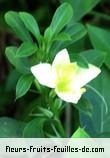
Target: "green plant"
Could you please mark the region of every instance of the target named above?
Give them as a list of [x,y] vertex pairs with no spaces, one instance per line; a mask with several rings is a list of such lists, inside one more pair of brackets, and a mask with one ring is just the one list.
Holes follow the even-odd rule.
[[[10,62],[21,75],[16,87],[16,100],[22,97],[30,90],[36,93],[36,98],[30,105],[28,113],[25,117],[29,119],[29,122],[24,125],[21,136],[26,137],[67,137],[67,133],[65,131],[61,121],[61,115],[64,110],[70,106],[74,106],[78,110],[78,114],[80,119],[77,126],[85,127],[85,130],[93,137],[100,135],[105,132],[109,132],[110,130],[107,124],[108,124],[110,120],[108,115],[109,109],[108,87],[109,79],[109,70],[110,66],[109,59],[109,33],[102,29],[89,25],[85,26],[77,21],[98,3],[99,1],[91,1],[91,3],[86,6],[82,5],[81,0],[79,4],[83,7],[81,11],[77,13],[77,9],[74,9],[70,4],[66,2],[61,5],[56,11],[52,19],[50,26],[44,31],[44,35],[41,34],[39,27],[35,19],[31,14],[24,12],[18,12],[10,11],[5,14],[5,19],[7,23],[13,30],[16,34],[18,38],[22,41],[19,47],[14,46],[10,46],[6,48],[6,56]],[[68,48],[70,57],[72,63],[77,62],[77,67],[88,71],[90,64],[100,67],[96,69],[102,68],[102,72],[99,77],[86,86],[87,92],[81,97],[82,93],[76,102],[69,101],[65,102],[58,97],[56,96],[56,92],[52,89],[45,87],[46,84],[41,85],[37,76],[37,81],[32,74],[31,69],[32,65],[39,65],[39,63],[52,63],[54,59],[58,52],[64,48]],[[69,48],[82,38],[87,37],[87,33],[89,34],[91,43],[93,44],[93,48],[88,50],[81,51],[80,53],[76,53]],[[80,137],[89,137],[83,130],[78,129],[78,134],[75,134],[75,137],[81,135]],[[70,72],[63,71],[69,75],[74,72],[69,69],[66,69]],[[76,7],[80,5],[72,1],[71,1]],[[98,75],[98,71],[89,81]],[[90,71],[89,76],[86,76],[86,80],[90,76],[92,71]],[[65,86],[61,86],[61,89],[65,90]],[[100,86],[101,82],[105,85]],[[108,69],[104,67],[106,65]],[[83,76],[83,71],[81,77]],[[65,74],[63,77],[65,78]]]

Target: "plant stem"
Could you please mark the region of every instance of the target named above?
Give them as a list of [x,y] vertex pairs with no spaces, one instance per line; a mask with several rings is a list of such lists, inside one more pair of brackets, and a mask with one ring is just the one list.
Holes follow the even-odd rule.
[[54,132],[58,138],[61,137],[61,136],[57,130],[54,124],[51,124],[52,128]]
[[60,120],[61,119],[55,118],[55,120],[57,124],[56,125],[62,137],[62,138],[66,138],[66,135],[64,129]]
[[66,105],[65,112],[65,118],[66,116],[65,121],[65,127],[68,138],[69,137],[71,133],[71,121],[72,117],[71,114],[71,110],[72,110],[70,105],[68,105],[67,107]]

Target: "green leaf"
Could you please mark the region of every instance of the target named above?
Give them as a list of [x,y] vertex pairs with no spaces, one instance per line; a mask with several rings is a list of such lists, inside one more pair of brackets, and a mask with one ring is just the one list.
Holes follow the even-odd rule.
[[79,127],[76,131],[72,136],[71,138],[90,138],[90,136],[84,131],[85,130]]
[[41,117],[42,118],[38,117],[40,118],[36,118],[29,122],[24,129],[23,133],[23,137],[28,138],[40,138],[44,137],[44,133],[43,128],[45,120],[45,119]]
[[79,66],[84,68],[88,68],[88,62],[85,57],[80,54],[74,53],[72,53],[74,52],[70,53],[70,58],[72,62],[77,62],[77,63]]
[[66,24],[68,24],[71,19],[73,15],[73,10],[70,4],[68,3],[63,3],[56,11],[53,17],[52,22],[51,21],[50,27],[52,30],[52,36],[55,35],[56,35],[63,29]]
[[61,0],[61,2],[66,2],[70,3],[73,8],[74,12],[73,20],[75,21],[79,21],[82,17],[93,9],[100,1],[101,0],[87,0],[89,1],[81,0]]
[[32,83],[34,79],[32,75],[28,74],[22,76],[20,76],[22,77],[18,80],[16,88],[16,99],[20,98],[21,97],[27,93],[30,88]]
[[88,31],[90,38],[91,41],[95,49],[97,49],[107,53],[105,60],[105,63],[108,67],[110,70],[110,43],[109,45],[110,37],[110,32],[109,32],[105,30],[94,26],[88,25],[87,24]]
[[16,58],[17,47],[9,46],[11,47],[7,47],[5,51],[6,56],[11,64],[16,67],[17,70],[22,73],[29,73],[29,71],[28,66],[27,68],[24,62],[25,61],[20,60],[22,59]]
[[43,115],[49,118],[52,118],[53,117],[53,113],[49,110],[45,108],[39,107],[37,107],[40,113],[41,112],[43,114],[45,114]]
[[6,56],[11,64],[15,66],[16,64],[15,60],[15,56],[17,49],[17,47],[11,46],[9,47],[7,47],[5,51]]
[[63,101],[59,98],[56,98],[54,102],[53,108],[52,106],[51,109],[52,107],[54,111],[55,111],[57,112],[55,113],[60,112],[61,109],[63,105],[62,106]]
[[18,49],[16,53],[16,57],[25,57],[30,56],[36,52],[37,50],[37,45],[35,44],[25,42],[23,43],[22,43],[20,47]]
[[86,35],[87,32],[85,28],[82,24],[78,23],[74,24],[72,26],[68,26],[63,32],[64,32],[70,35],[70,36],[72,40],[70,41],[63,41],[65,42],[61,41],[62,42],[59,41],[54,43],[51,49],[52,56],[55,56],[56,53],[62,49],[65,48],[70,45],[74,43]]
[[53,40],[56,41],[54,40],[59,41],[71,41],[72,40],[70,35],[66,33],[62,33],[58,34]]
[[[30,114],[28,115],[33,116],[44,116],[42,117],[51,119],[53,116],[54,115],[52,111],[51,112],[49,108],[49,110],[43,107],[40,106],[42,106],[41,103],[38,103],[39,102],[38,98],[34,104],[34,108],[32,109]],[[41,102],[41,100],[39,101]],[[36,103],[37,102],[37,105]]]
[[85,26],[79,23],[76,23],[72,25],[67,27],[65,30],[65,32],[69,34],[71,36],[72,40],[73,41],[69,41],[71,42],[66,45],[68,45],[73,43],[77,41],[83,37],[87,34],[86,28],[84,27]]
[[49,27],[45,30],[44,34],[44,38],[48,45],[51,41],[52,31],[51,27]]
[[103,64],[105,60],[106,54],[105,52],[98,50],[91,49],[93,50],[88,50],[80,53],[81,55],[87,59],[88,63],[90,63],[99,67],[101,67]]
[[73,105],[72,103],[72,105],[80,111],[78,112],[84,113],[84,114],[89,116],[90,118],[92,116],[93,110],[92,104],[89,102],[90,101],[85,98],[85,97],[81,97],[81,98],[78,103]]
[[110,91],[110,70],[103,66],[101,74],[94,80],[89,85],[93,87],[88,87],[87,92],[86,94],[85,92],[85,96],[89,101],[92,104],[93,108],[93,113],[92,117],[87,117],[89,116],[83,114],[82,113],[80,121],[81,120],[82,127],[86,127],[86,131],[91,134],[91,136],[95,137],[96,135],[101,133],[108,132],[110,131],[110,125],[109,127],[110,121],[110,95],[109,97]]
[[23,41],[32,42],[32,39],[30,35],[25,26],[21,20],[17,12],[11,11],[10,11],[6,13],[5,16],[5,20],[10,27],[11,27],[18,37],[20,39]]
[[0,120],[0,138],[17,138],[22,137],[22,133],[24,128],[26,124],[25,123],[11,118],[5,117],[1,117]]
[[39,27],[36,20],[34,18],[31,14],[24,12],[20,12],[19,15],[21,19],[26,27],[35,37],[39,42],[40,39],[40,34]]

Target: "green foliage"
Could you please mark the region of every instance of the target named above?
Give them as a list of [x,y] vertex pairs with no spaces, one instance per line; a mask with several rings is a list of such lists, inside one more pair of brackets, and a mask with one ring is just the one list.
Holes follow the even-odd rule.
[[75,24],[74,24],[70,26],[68,26],[65,30],[65,32],[69,35],[70,35],[71,40],[69,41],[59,41],[54,43],[52,47],[52,51],[51,49],[52,53],[52,57],[53,56],[60,50],[67,47],[68,46],[76,42],[80,39],[84,37],[85,36],[87,32],[85,28],[82,24],[78,23],[77,23]]
[[73,15],[73,10],[71,6],[72,5],[70,5],[67,3],[63,3],[56,11],[52,19],[52,21],[50,25],[50,29],[52,30],[52,36],[56,35],[63,29],[66,24],[68,24],[68,23],[71,19]]
[[34,79],[32,75],[28,74],[22,76],[21,77],[18,81],[16,87],[16,99],[20,98],[21,97],[26,94],[28,90],[29,90]]
[[19,38],[23,41],[28,42],[32,42],[32,39],[30,35],[25,26],[21,20],[19,16],[16,12],[12,11],[10,11],[5,14],[5,19],[7,23],[13,30]]
[[44,137],[44,133],[43,128],[45,120],[44,118],[36,118],[34,119],[28,123],[24,129],[23,133],[23,137],[28,138],[40,138]]
[[[45,54],[49,53],[49,50],[54,41],[57,40],[63,41],[68,40],[70,41],[71,39],[70,35],[68,33],[62,32],[64,33],[59,33],[68,23],[72,17],[73,13],[71,6],[67,3],[64,3],[57,9],[54,15],[51,23],[44,36],[44,38],[42,37],[41,39],[40,31],[37,23],[33,16],[28,13],[24,12],[16,13],[18,12],[10,11],[5,14],[5,19],[8,25],[15,31],[17,35],[23,42],[20,46],[19,48],[10,46],[6,48],[6,55],[9,60],[13,66],[22,73],[24,74],[19,80],[16,87],[16,98],[19,98],[25,94],[29,89],[33,81],[33,79],[32,75],[29,75],[29,68],[31,64],[31,60],[26,58],[35,54],[33,53],[36,53],[36,56],[39,58],[35,60],[37,61],[38,59],[41,60],[43,56],[44,57],[46,58],[43,60],[47,60]],[[32,40],[31,36],[28,31],[30,31],[34,36],[37,40],[36,42],[40,43],[39,44],[37,48],[37,43],[36,44],[32,42]],[[47,39],[45,38],[49,38],[48,35],[49,33],[50,35],[50,44],[45,42]],[[21,59],[21,57],[25,58],[27,63],[27,65],[24,65],[24,59]],[[65,13],[64,11],[65,9]]]
[[25,62],[22,62],[20,58],[16,58],[17,47],[11,46],[10,46],[6,48],[5,52],[6,56],[10,62],[19,72],[23,73],[27,73],[28,72],[28,68],[27,70],[26,67],[24,63]]
[[[71,19],[73,15],[73,11],[71,5],[67,3],[63,3],[56,11],[52,19],[52,21],[49,27],[45,30],[44,34],[44,38],[46,42],[47,45],[50,45],[48,46],[47,47],[48,52],[53,44],[54,44],[53,41],[57,39],[57,40],[64,41],[65,41],[65,39],[66,37],[66,40],[71,41],[71,38],[68,33],[67,33],[63,31],[63,35],[61,31],[64,29]],[[54,50],[54,48],[51,49]]]
[[99,67],[101,67],[105,61],[106,55],[106,53],[102,51],[98,50],[90,49],[92,50],[89,50],[82,52],[81,53],[82,56],[85,57],[88,62],[89,63],[90,63]]
[[82,115],[81,118],[82,125],[85,126],[86,124],[86,129],[92,136],[96,136],[96,135],[101,133],[108,132],[110,131],[110,125],[109,127],[110,121],[109,115],[110,109],[110,100],[109,95],[110,83],[109,85],[110,77],[110,73],[108,69],[105,68],[107,67],[103,67],[101,75],[98,78],[93,81],[92,81],[90,85],[94,88],[91,89],[90,87],[88,90],[86,96],[91,103],[93,107],[93,110],[92,117],[90,117]]
[[26,123],[19,121],[16,120],[11,118],[5,117],[1,117],[0,120],[0,138],[17,138],[22,137],[22,133],[24,128],[26,124]]
[[24,12],[20,12],[19,15],[21,19],[26,27],[33,35],[39,42],[40,39],[40,32],[37,22],[34,18],[33,16],[28,13]]
[[[109,128],[110,120],[109,114],[110,112],[110,100],[109,96],[110,86],[109,82],[110,80],[110,47],[109,43],[110,39],[110,32],[104,29],[97,27],[93,26],[89,24],[85,28],[85,23],[90,21],[92,24],[100,25],[100,21],[99,14],[94,15],[91,11],[101,0],[89,0],[86,2],[83,0],[61,0],[61,4],[55,12],[51,21],[49,26],[47,28],[43,24],[40,30],[36,20],[39,14],[33,11],[34,15],[32,16],[30,13],[9,11],[5,14],[5,19],[6,23],[10,26],[17,36],[21,41],[14,42],[16,46],[8,46],[5,52],[6,56],[15,69],[11,68],[12,70],[9,74],[6,81],[7,83],[5,88],[9,92],[1,91],[0,89],[1,98],[0,107],[0,111],[5,103],[6,105],[9,100],[4,93],[5,92],[11,99],[11,95],[10,91],[13,90],[17,81],[16,90],[16,99],[20,98],[26,94],[29,90],[32,92],[30,98],[31,102],[28,102],[29,97],[27,93],[27,99],[22,101],[16,106],[19,110],[14,113],[24,113],[18,117],[28,121],[27,125],[26,123],[7,118],[1,118],[0,121],[0,137],[43,137],[47,136],[50,137],[54,136],[59,137],[66,137],[65,132],[63,126],[65,124],[64,120],[60,121],[61,116],[65,117],[65,108],[69,103],[64,102],[59,98],[57,97],[55,92],[46,87],[39,85],[38,81],[34,79],[30,71],[30,67],[41,62],[51,63],[56,54],[57,53],[64,48],[68,49],[70,56],[71,62],[77,62],[79,66],[84,68],[88,68],[88,62],[99,67],[103,70],[102,71],[98,78],[94,80],[85,87],[87,91],[86,92],[79,101],[78,103],[72,106],[72,110],[67,116],[72,115],[72,126],[81,124],[82,128],[78,128],[76,132],[72,136],[72,138],[77,138],[102,137],[110,136],[110,126]],[[92,14],[93,18],[88,16],[87,22],[85,19],[81,19],[88,13]],[[78,113],[79,111],[79,116],[76,117],[74,107]],[[76,120],[80,115],[80,123]],[[100,14],[100,17],[106,18],[105,17]],[[47,5],[47,11],[49,9]],[[4,102],[4,98],[7,98]],[[32,83],[34,83],[32,87]],[[71,135],[70,133],[67,135]],[[85,129],[87,132],[86,134]]]
[[76,132],[72,135],[72,138],[90,138],[90,137],[85,131],[85,130],[79,127]]
[[77,105],[73,105],[80,111],[78,112],[84,113],[84,114],[89,116],[90,118],[92,116],[93,112],[93,108],[91,102],[84,97],[82,97],[78,103]]
[[83,16],[92,10],[92,8],[93,8],[101,1],[99,0],[89,0],[85,2],[85,0],[76,0],[78,1],[74,0],[61,0],[61,2],[66,2],[70,3],[73,8],[74,12],[73,20],[75,21],[75,22],[80,20]]
[[88,25],[87,26],[89,35],[92,43],[94,47],[95,48],[104,52],[107,54],[105,59],[105,63],[108,67],[109,69],[110,67],[110,43],[109,45],[110,38],[110,34],[109,32],[105,30],[94,26]]
[[84,68],[88,68],[88,60],[87,62],[86,57],[82,56],[82,53],[79,54],[75,53],[71,53],[70,55],[72,63],[73,62],[77,62],[78,65]]
[[25,57],[30,56],[36,52],[37,50],[37,45],[35,44],[25,42],[23,43],[22,43],[20,47],[18,49],[16,53],[16,57],[18,58],[19,57]]
[[60,41],[71,41],[72,40],[69,34],[65,33],[61,33],[57,35],[53,40]]

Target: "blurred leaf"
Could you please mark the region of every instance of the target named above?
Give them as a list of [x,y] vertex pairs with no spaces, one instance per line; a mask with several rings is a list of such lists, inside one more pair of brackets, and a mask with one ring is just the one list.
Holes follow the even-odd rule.
[[32,39],[30,35],[25,26],[21,20],[17,12],[12,11],[8,11],[5,15],[5,19],[7,23],[13,30],[19,38],[20,39],[23,41],[32,42]]
[[105,60],[106,54],[105,52],[97,50],[91,49],[93,50],[89,50],[82,52],[81,51],[81,55],[85,57],[87,59],[88,63],[90,63],[99,67],[101,67],[103,64]]
[[71,19],[73,15],[73,10],[70,4],[66,3],[64,3],[60,6],[59,7],[56,11],[53,17],[52,21],[50,25],[50,27],[52,30],[52,36],[55,35],[56,35],[63,29],[66,24],[68,24],[68,23]]
[[72,62],[77,62],[77,63],[80,67],[87,68],[88,68],[88,62],[84,56],[81,55],[83,54],[79,54],[72,52],[70,54],[70,58]]
[[30,56],[36,52],[37,50],[37,45],[35,44],[25,42],[23,43],[22,43],[20,47],[18,49],[16,53],[16,57],[25,57]]
[[22,76],[21,77],[18,81],[16,87],[16,99],[20,98],[21,97],[26,94],[31,86],[32,82],[33,82],[34,78],[31,74],[27,74]]
[[22,137],[22,133],[24,128],[26,124],[25,123],[11,118],[5,117],[1,117],[0,120],[0,138],[17,138]]
[[57,35],[53,40],[60,41],[71,41],[72,40],[70,35],[66,33],[61,33]]
[[76,24],[72,24],[71,26],[67,25],[69,26],[65,29],[65,32],[69,34],[71,36],[72,40],[73,41],[70,41],[69,45],[71,42],[71,45],[74,41],[75,42],[80,39],[84,36],[85,36],[87,32],[85,27],[83,27],[85,26],[80,23],[74,23]]
[[49,110],[45,108],[43,108],[39,106],[40,107],[37,107],[39,111],[43,114],[45,114],[43,115],[49,118],[52,118],[53,117],[53,113]]
[[93,108],[93,112],[92,117],[88,117],[87,115],[81,114],[81,122],[82,126],[86,128],[86,131],[92,135],[93,137],[97,135],[95,134],[99,134],[105,132],[109,132],[110,130],[110,125],[109,127],[110,121],[110,114],[109,116],[110,110],[110,98],[109,94],[110,90],[110,71],[105,67],[103,67],[102,70],[101,74],[94,80],[89,84],[93,87],[91,88],[88,87],[87,92],[86,94],[85,92],[85,96],[89,101],[92,104]]
[[19,15],[21,19],[26,27],[33,35],[34,37],[35,35],[35,37],[39,42],[40,38],[40,32],[39,27],[36,20],[34,18],[31,14],[24,12],[20,12]]
[[88,101],[90,100],[88,100],[84,97],[81,97],[81,98],[78,103],[73,105],[75,107],[82,113],[84,113],[84,114],[89,116],[90,118],[92,116],[93,110],[92,104]]
[[24,65],[24,63],[21,59],[17,58],[16,57],[17,47],[11,46],[9,47],[7,47],[5,51],[6,56],[11,64],[16,67],[17,70],[22,73],[28,73],[29,72],[28,68]]
[[63,101],[59,98],[56,98],[54,102],[54,103],[53,107],[51,107],[54,111],[55,112],[57,113],[60,112],[61,109],[63,105],[62,106]]
[[41,117],[42,118],[38,117],[40,118],[36,118],[29,122],[24,129],[23,133],[23,137],[28,138],[40,138],[44,137],[44,133],[43,128],[45,120],[45,119]]
[[[41,116],[45,118],[50,118],[51,119],[53,117],[54,114],[53,114],[53,112],[47,109],[45,107],[41,107],[41,103],[38,103],[39,102],[39,99],[36,100],[36,102],[34,104],[33,108],[32,108],[31,113],[29,115],[31,116]],[[40,100],[41,101],[41,100]],[[37,103],[36,103],[37,102]]]
[[65,48],[71,44],[75,43],[77,41],[86,35],[86,33],[87,33],[85,28],[82,24],[78,23],[75,23],[77,24],[73,24],[72,26],[68,26],[65,30],[62,31],[64,32],[70,35],[70,36],[72,40],[70,41],[63,41],[65,42],[61,41],[62,42],[59,41],[54,43],[54,45],[53,45],[51,50],[52,54],[53,57],[59,50],[60,50],[64,48]]
[[95,48],[107,53],[105,60],[105,63],[108,67],[110,70],[110,42],[109,44],[110,38],[110,32],[109,32],[105,30],[94,26],[88,25],[87,24],[88,31],[90,38],[91,41],[94,47]]
[[22,74],[18,73],[15,69],[11,71],[10,71],[9,75],[7,77],[5,87],[6,91],[8,91],[15,90],[16,84],[18,80],[21,75]]
[[110,132],[106,132],[98,134],[98,137],[101,138],[110,138]]
[[66,2],[70,3],[73,8],[74,13],[73,20],[75,21],[79,21],[82,17],[93,9],[100,1],[101,0],[86,0],[88,1],[82,0],[61,0],[61,2]]
[[84,131],[85,130],[79,127],[75,133],[73,134],[71,138],[90,138],[90,136]]

